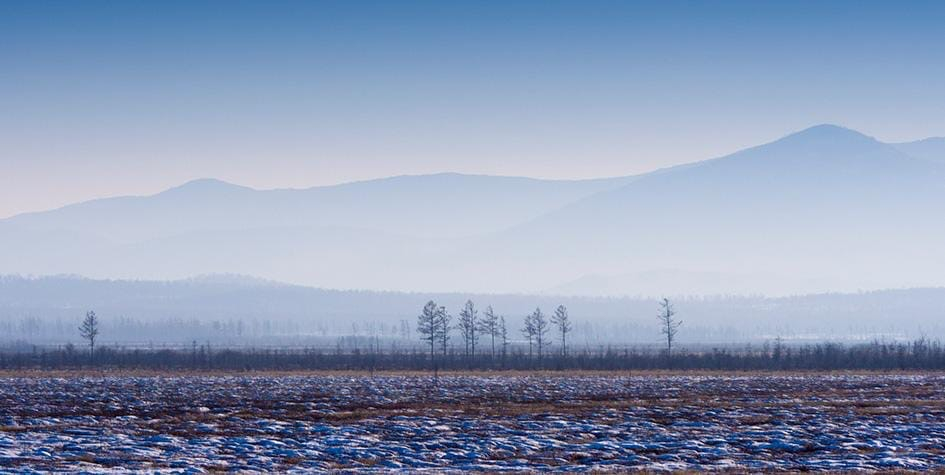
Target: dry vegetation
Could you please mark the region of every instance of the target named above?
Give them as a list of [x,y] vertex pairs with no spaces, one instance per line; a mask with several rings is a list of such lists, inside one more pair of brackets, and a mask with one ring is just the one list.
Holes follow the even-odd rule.
[[[435,382],[428,374],[404,373],[367,376],[350,373],[286,373],[210,375],[140,373],[104,376],[101,372],[55,373],[28,372],[4,377],[0,399],[0,452],[6,444],[19,448],[0,459],[0,469],[96,467],[146,469],[174,467],[174,462],[195,464],[207,470],[227,470],[451,468],[465,470],[569,468],[603,470],[648,469],[821,469],[836,467],[877,469],[945,467],[945,377],[938,375],[819,374],[713,373],[653,373],[622,377],[592,373],[524,373],[441,374]],[[57,447],[56,452],[47,454],[40,447]]]

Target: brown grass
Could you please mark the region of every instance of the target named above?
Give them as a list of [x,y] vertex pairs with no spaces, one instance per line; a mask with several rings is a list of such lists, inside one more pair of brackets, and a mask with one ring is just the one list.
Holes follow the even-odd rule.
[[[544,377],[659,377],[684,376],[729,377],[772,376],[885,375],[910,375],[945,376],[945,371],[941,370],[776,370],[769,371],[755,370],[632,370],[513,370],[461,370],[439,371],[439,377],[503,377],[525,377],[529,376]],[[0,378],[60,378],[83,377],[175,377],[202,376],[237,376],[252,377],[319,376],[372,377],[371,372],[366,370],[227,370],[189,369],[154,370],[150,369],[90,369],[6,369],[0,370]],[[374,377],[432,377],[431,371],[401,370],[377,370],[372,373]]]
[[18,433],[31,431],[31,427],[21,426],[0,426],[0,432],[13,433]]

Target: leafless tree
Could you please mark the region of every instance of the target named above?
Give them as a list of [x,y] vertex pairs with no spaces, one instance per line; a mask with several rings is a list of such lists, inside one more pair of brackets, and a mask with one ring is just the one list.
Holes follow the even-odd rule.
[[450,332],[452,328],[452,316],[447,311],[445,307],[439,306],[437,312],[437,337],[441,343],[443,356],[447,354],[447,347],[450,336]]
[[400,323],[400,337],[405,340],[410,340],[410,329],[408,320],[402,319]]
[[479,326],[477,330],[483,335],[489,336],[491,340],[491,358],[495,359],[495,340],[498,335],[499,325],[499,317],[494,312],[490,304],[483,313],[483,318],[479,321]]
[[500,315],[499,320],[497,335],[501,338],[502,351],[503,361],[506,356],[509,344],[508,335],[508,330],[505,317]]
[[779,367],[781,362],[784,351],[784,346],[782,336],[778,335],[775,340],[774,348],[772,358],[776,363]]
[[532,320],[534,328],[534,332],[537,345],[539,363],[542,359],[543,355],[543,348],[551,344],[552,343],[545,338],[550,328],[550,324],[548,320],[538,307],[532,315]]
[[529,358],[533,357],[533,344],[535,339],[536,333],[536,329],[534,321],[534,314],[530,314],[525,316],[523,326],[521,331],[528,341],[529,351]]
[[435,302],[431,300],[424,307],[421,313],[418,317],[417,332],[421,335],[421,339],[425,342],[429,342],[431,358],[431,364],[435,359],[435,346],[439,334],[438,330],[439,320],[439,308]]
[[557,328],[560,334],[562,347],[562,355],[566,357],[567,355],[567,335],[572,329],[572,325],[570,321],[567,309],[564,305],[559,305],[556,309],[551,321]]
[[475,355],[479,329],[478,314],[474,304],[471,300],[467,300],[462,310],[460,311],[457,326],[463,339],[465,347],[465,352],[466,356]]
[[660,308],[658,316],[661,327],[661,333],[665,336],[667,345],[667,355],[671,362],[672,355],[672,346],[682,321],[675,319],[676,312],[668,298],[663,298],[660,302]]
[[95,342],[99,333],[99,321],[94,311],[88,311],[79,328],[80,336],[89,341],[90,353],[90,360],[94,360],[94,352]]

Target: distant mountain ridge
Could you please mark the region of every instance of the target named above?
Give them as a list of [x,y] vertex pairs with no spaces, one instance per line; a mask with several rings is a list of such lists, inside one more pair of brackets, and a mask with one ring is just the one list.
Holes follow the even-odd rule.
[[917,158],[938,163],[945,164],[945,137],[933,137],[917,141],[893,144],[892,145],[904,153]]
[[432,175],[404,176],[301,189],[258,190],[213,179],[198,179],[150,196],[132,196],[98,199],[44,212],[22,214],[0,221],[0,225],[14,224],[22,228],[81,230],[120,242],[132,242],[175,235],[196,230],[272,227],[323,227],[373,230],[386,233],[423,237],[466,236],[469,232],[458,232],[442,226],[430,226],[424,217],[437,213],[451,213],[476,219],[484,232],[513,225],[581,197],[631,181],[633,177],[571,181],[444,173]]
[[945,213],[945,160],[938,160],[938,139],[891,145],[842,127],[822,124],[727,156],[631,177],[595,180],[559,181],[452,174],[408,176],[297,190],[255,190],[215,180],[197,180],[152,196],[104,199],[0,220],[0,270],[25,274],[75,273],[94,277],[177,278],[206,273],[233,273],[330,288],[499,292],[539,292],[577,281],[594,282],[616,295],[638,295],[638,289],[619,290],[629,275],[649,275],[661,269],[675,269],[673,278],[663,278],[666,293],[759,293],[779,295],[820,291],[943,285],[945,226],[937,217]]
[[[671,268],[739,274],[759,272],[784,275],[792,282],[805,277],[834,283],[826,289],[845,290],[906,286],[937,280],[945,255],[938,244],[945,235],[942,222],[934,218],[945,212],[945,177],[941,165],[907,155],[897,148],[850,130],[832,126],[820,126],[728,156],[658,175],[645,176],[631,184],[587,197],[513,230],[489,249],[502,260],[524,256],[527,262],[548,262],[536,256],[564,247],[595,249],[596,253],[580,255],[582,262],[566,261],[543,271],[547,276],[558,270],[583,264],[604,273],[621,273],[628,269],[652,269]],[[540,238],[516,242],[526,228]],[[778,286],[765,284],[751,290],[769,293]],[[816,289],[785,285],[789,292],[808,292]],[[564,272],[547,284],[565,279]],[[559,223],[570,223],[564,230]]]

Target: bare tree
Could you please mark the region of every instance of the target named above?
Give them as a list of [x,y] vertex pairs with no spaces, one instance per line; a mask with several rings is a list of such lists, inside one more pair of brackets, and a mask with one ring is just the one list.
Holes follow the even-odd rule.
[[400,331],[399,329],[400,337],[404,340],[410,340],[410,329],[408,320],[402,319],[400,322]]
[[481,334],[489,336],[491,340],[491,358],[495,359],[495,341],[498,334],[499,317],[494,312],[490,304],[483,313],[483,317],[480,321],[477,329]]
[[535,312],[532,314],[532,318],[537,346],[539,362],[542,360],[543,354],[543,348],[551,344],[545,337],[549,331],[550,325],[549,321],[541,311],[540,308],[536,308]]
[[441,343],[443,356],[447,354],[447,347],[450,336],[450,332],[452,328],[452,316],[447,311],[445,307],[439,306],[437,312],[437,337]]
[[529,358],[533,357],[533,345],[536,333],[535,325],[533,319],[535,314],[530,314],[525,316],[524,322],[523,326],[521,330],[522,334],[527,338],[529,347]]
[[471,300],[467,300],[462,310],[460,311],[457,326],[464,341],[466,356],[475,355],[475,349],[478,338],[478,329],[479,325],[478,318],[478,312],[475,308],[474,304]]
[[417,331],[421,336],[421,341],[429,342],[431,358],[431,364],[435,359],[435,346],[439,332],[439,308],[435,302],[431,300],[424,307],[421,313],[418,317]]
[[566,357],[567,355],[567,335],[572,329],[572,325],[570,321],[567,309],[564,305],[559,305],[556,309],[551,321],[557,328],[560,334],[562,347],[562,355]]
[[94,311],[88,311],[79,328],[80,336],[89,341],[90,353],[90,361],[94,361],[94,352],[95,342],[99,333],[99,324],[98,319]]
[[497,334],[501,339],[503,361],[507,354],[507,350],[509,345],[507,324],[504,316],[500,316]]
[[682,322],[675,319],[676,312],[668,298],[663,298],[660,302],[660,310],[658,316],[661,327],[661,333],[666,336],[667,348],[667,355],[671,362],[672,354],[672,346]]

